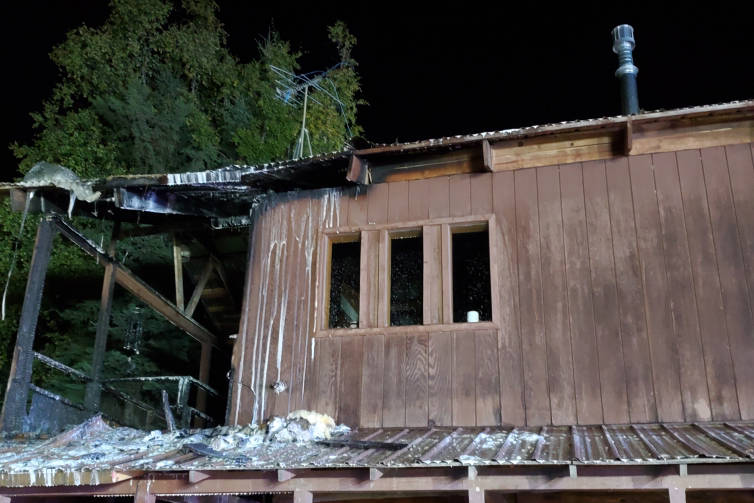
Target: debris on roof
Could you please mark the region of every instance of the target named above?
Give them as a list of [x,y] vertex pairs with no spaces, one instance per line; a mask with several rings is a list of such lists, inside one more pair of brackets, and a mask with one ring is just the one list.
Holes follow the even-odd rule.
[[101,196],[101,192],[96,192],[92,190],[92,182],[88,181],[82,181],[73,171],[60,165],[44,162],[38,162],[28,171],[19,185],[32,188],[49,186],[61,188],[69,191],[77,199],[88,202],[92,202],[96,200]]
[[147,432],[130,428],[112,428],[96,417],[50,440],[0,439],[0,487],[112,483],[119,473],[137,470],[164,471],[211,470],[266,470],[304,468],[454,466],[472,465],[665,464],[692,463],[751,463],[754,458],[754,422],[522,427],[419,428],[365,429],[351,432],[345,425],[337,426],[329,416],[310,411],[297,411],[284,418],[273,418],[263,425],[225,426],[208,429]]

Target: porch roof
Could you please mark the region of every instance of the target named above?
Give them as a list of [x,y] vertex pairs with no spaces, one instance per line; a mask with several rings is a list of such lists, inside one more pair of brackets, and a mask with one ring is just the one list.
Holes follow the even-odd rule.
[[330,443],[269,441],[261,429],[250,427],[224,427],[168,433],[156,431],[148,432],[126,428],[110,428],[97,417],[49,440],[8,439],[0,442],[0,487],[58,486],[113,483],[134,473],[159,472],[265,471],[277,470],[374,468],[378,469],[475,466],[662,465],[705,463],[754,463],[754,422],[721,422],[570,426],[462,428],[394,428],[357,430],[348,435],[334,437]]

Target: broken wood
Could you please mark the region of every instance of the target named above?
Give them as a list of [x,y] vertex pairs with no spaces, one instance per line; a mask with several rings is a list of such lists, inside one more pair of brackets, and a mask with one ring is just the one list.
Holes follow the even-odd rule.
[[167,391],[163,389],[161,392],[162,403],[165,420],[167,429],[171,432],[175,431],[176,427],[175,422],[170,406],[169,399]]
[[45,279],[51,253],[53,240],[56,233],[54,222],[48,219],[42,219],[38,227],[21,314],[15,347],[6,390],[5,399],[0,417],[0,423],[2,430],[8,432],[21,430],[25,416],[34,357],[33,346]]
[[405,443],[368,441],[366,440],[342,439],[329,439],[325,440],[319,440],[318,443],[330,446],[342,446],[354,448],[369,449],[373,449],[373,448],[397,451],[403,449],[409,445]]

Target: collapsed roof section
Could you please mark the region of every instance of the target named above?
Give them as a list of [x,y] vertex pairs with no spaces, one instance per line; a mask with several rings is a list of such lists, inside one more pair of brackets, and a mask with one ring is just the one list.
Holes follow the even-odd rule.
[[156,224],[186,220],[192,223],[205,222],[216,228],[249,224],[249,212],[259,197],[270,191],[279,192],[422,178],[472,172],[497,171],[609,158],[618,155],[635,155],[754,141],[754,99],[721,104],[587,120],[583,120],[394,144],[324,154],[302,159],[269,163],[255,166],[234,165],[215,170],[170,174],[118,176],[83,182],[98,197],[75,201],[69,184],[61,184],[47,178],[0,184],[0,192],[10,192],[14,209],[51,213],[64,213],[74,210],[77,214],[100,218]]

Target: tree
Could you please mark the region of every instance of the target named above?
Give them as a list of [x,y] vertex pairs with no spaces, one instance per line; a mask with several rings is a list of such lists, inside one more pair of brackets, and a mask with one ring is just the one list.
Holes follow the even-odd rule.
[[[29,145],[10,145],[19,162],[19,174],[25,174],[36,162],[45,161],[64,165],[83,178],[97,178],[118,174],[181,172],[216,168],[233,163],[257,164],[288,157],[301,121],[301,110],[276,99],[276,78],[269,65],[297,72],[299,55],[273,31],[258,44],[259,59],[242,64],[226,48],[227,35],[216,16],[217,5],[209,0],[111,0],[109,17],[100,28],[82,26],[69,33],[66,40],[50,53],[60,72],[60,79],[40,111],[32,114],[36,136]],[[90,301],[97,293],[102,270],[72,247],[60,242],[54,249],[36,338],[46,354],[78,369],[88,371],[96,304]],[[350,55],[356,40],[340,22],[328,29],[337,51],[330,80],[344,107],[314,89],[308,112],[312,148],[317,152],[340,150],[362,129],[355,123],[360,86],[356,63]],[[30,219],[21,238],[17,260],[8,296],[8,316],[0,325],[0,382],[4,390],[35,229]],[[21,217],[2,203],[0,213],[0,277],[7,277]],[[170,259],[166,244],[155,237],[124,249],[134,269],[151,258],[165,265]],[[124,298],[115,303],[110,340],[120,343],[124,337],[123,325],[135,306]],[[83,219],[75,223],[97,242],[110,231],[107,223]],[[156,372],[155,355],[163,349],[154,346],[140,355],[142,361],[132,364],[142,372]],[[54,391],[71,394],[73,389],[50,373],[37,376]],[[131,365],[122,365],[123,354],[109,351],[105,367],[116,373]],[[188,348],[178,349],[184,363],[190,360]],[[159,324],[162,320],[149,318],[148,324]],[[69,295],[71,291],[82,291],[81,297]]]

